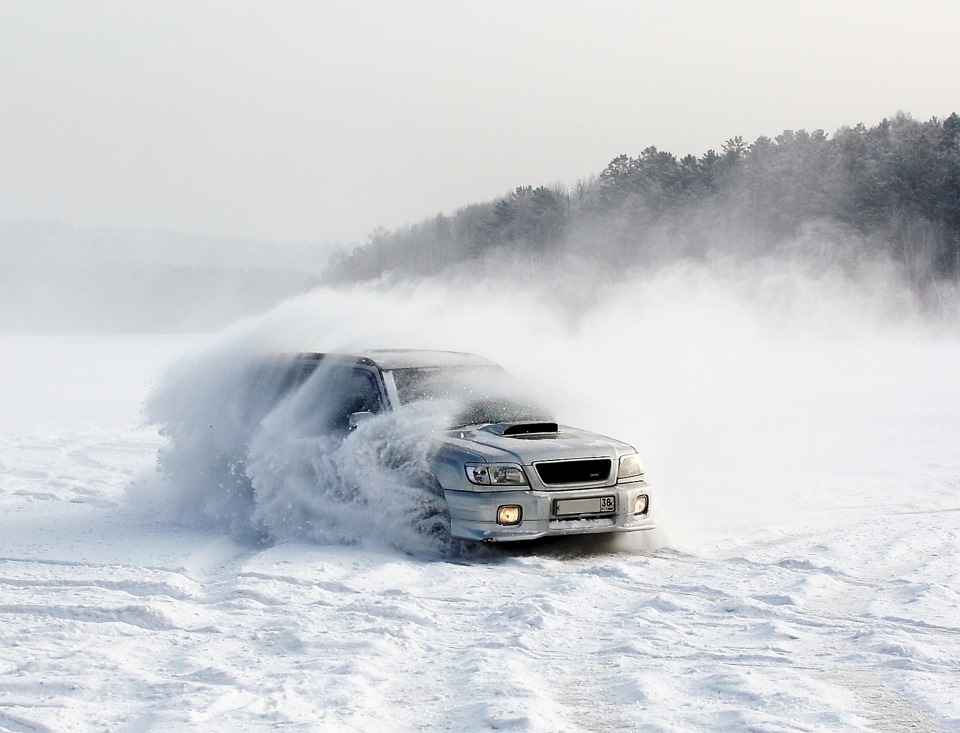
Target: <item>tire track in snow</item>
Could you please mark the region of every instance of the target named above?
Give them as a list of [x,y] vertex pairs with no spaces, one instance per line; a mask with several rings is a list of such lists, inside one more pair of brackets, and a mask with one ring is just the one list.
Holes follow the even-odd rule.
[[87,501],[107,505],[123,491],[130,479],[153,463],[159,439],[155,432],[135,425],[119,430],[128,436],[128,440],[117,440],[117,426],[106,428],[70,428],[60,432],[41,431],[5,436],[0,448],[0,492],[48,500]]
[[[0,711],[0,733],[53,733],[53,729],[43,725],[24,718]],[[0,706],[6,706],[3,702]]]
[[[875,573],[870,578],[860,578],[828,566],[819,566],[807,560],[786,559],[775,563],[776,567],[795,572],[803,581],[822,576],[835,582],[820,584],[816,605],[786,596],[775,607],[772,615],[799,628],[822,629],[822,633],[804,634],[804,668],[817,677],[851,692],[858,702],[861,715],[868,721],[871,730],[893,733],[910,730],[920,733],[941,733],[945,729],[896,688],[894,680],[905,668],[922,672],[944,673],[944,664],[930,665],[918,660],[897,655],[891,662],[882,651],[864,650],[860,641],[865,635],[882,637],[893,634],[906,634],[914,641],[927,635],[945,637],[959,649],[960,628],[929,623],[922,620],[872,614],[869,609],[878,592],[889,587],[889,579],[909,573],[915,566],[884,566],[883,572]],[[728,558],[728,562],[748,566],[755,573],[762,573],[770,564],[738,556]],[[802,535],[792,534],[779,543],[768,541],[753,544],[769,550],[793,543]],[[946,665],[955,668],[960,679],[960,660]]]
[[[944,635],[956,641],[958,629],[905,619],[873,616],[864,610],[881,583],[846,576],[832,569],[818,568],[808,563],[762,563],[739,557],[721,560],[688,556],[679,559],[679,565],[689,569],[681,575],[717,579],[759,576],[770,583],[784,588],[787,592],[756,591],[738,586],[732,593],[728,583],[713,584],[664,582],[664,573],[651,573],[658,581],[633,579],[616,563],[602,563],[587,572],[607,576],[607,583],[646,599],[635,605],[617,609],[616,615],[641,619],[647,607],[675,615],[690,609],[700,639],[684,651],[685,643],[651,654],[649,647],[641,651],[648,659],[658,656],[663,665],[710,659],[722,665],[775,674],[806,675],[854,692],[864,706],[862,713],[873,729],[889,731],[909,730],[936,731],[941,730],[929,716],[892,687],[890,666],[881,654],[863,648],[857,639],[865,630],[903,632],[913,637],[926,634]],[[790,587],[800,580],[824,575],[834,582],[832,595],[819,598],[814,608],[802,599],[792,599]],[[900,658],[896,666],[942,674],[944,664],[930,665]],[[649,565],[677,560],[670,551],[648,558]],[[764,653],[750,652],[751,642],[742,632],[755,636]],[[729,565],[750,567],[750,574],[724,571]]]

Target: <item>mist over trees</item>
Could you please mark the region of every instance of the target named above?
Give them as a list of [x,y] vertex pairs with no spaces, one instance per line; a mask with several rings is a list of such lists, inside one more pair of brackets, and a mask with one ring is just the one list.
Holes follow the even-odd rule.
[[375,230],[365,245],[334,258],[326,278],[334,281],[374,279],[390,272],[398,276],[426,275],[495,253],[560,256],[569,252],[620,268],[654,266],[680,258],[703,258],[718,255],[748,258],[776,255],[805,245],[821,258],[841,261],[853,257],[886,256],[900,265],[912,284],[921,289],[936,281],[960,281],[960,116],[954,113],[944,120],[917,121],[902,113],[873,127],[844,127],[829,137],[824,131],[787,130],[773,138],[762,136],[750,143],[736,136],[716,150],[680,158],[650,145],[633,157],[621,154],[597,174],[572,186],[522,186],[498,200],[467,206],[448,216],[441,215],[394,231]]
[[921,122],[901,113],[874,126],[845,127],[828,136],[824,131],[789,130],[750,142],[734,136],[715,151],[681,157],[649,145],[635,155],[620,154],[595,175],[567,185],[520,186],[497,200],[475,204],[395,230],[376,229],[364,245],[331,255],[333,244],[312,242],[279,243],[174,233],[80,228],[58,223],[28,222],[0,224],[0,333],[66,332],[173,333],[214,330],[325,283],[426,277],[449,270],[495,275],[506,260],[525,259],[515,276],[557,275],[546,266],[561,261],[565,272],[575,272],[586,295],[588,275],[597,284],[679,262],[758,262],[788,272],[790,262],[843,276],[850,282],[872,283],[880,270],[908,283],[910,297],[938,312],[960,311],[960,114]]

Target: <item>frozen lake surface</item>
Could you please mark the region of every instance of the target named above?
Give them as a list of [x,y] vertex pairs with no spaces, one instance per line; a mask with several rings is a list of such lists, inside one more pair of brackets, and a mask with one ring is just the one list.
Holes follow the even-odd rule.
[[[657,536],[556,541],[445,557],[405,553],[384,537],[343,544],[292,539],[270,544],[243,543],[220,531],[171,522],[132,498],[148,482],[163,440],[141,417],[142,404],[166,364],[197,343],[196,339],[147,337],[2,337],[0,346],[0,731],[485,731],[960,731],[960,345],[952,339],[898,336],[860,341],[763,338],[747,364],[720,350],[707,360],[682,355],[668,364],[628,360],[611,368],[612,381],[591,386],[578,381],[601,361],[559,370],[580,387],[567,403],[572,422],[629,439],[644,451],[663,514]],[[611,387],[628,372],[659,387],[626,396],[645,405],[642,423],[630,423],[634,407]],[[644,345],[665,350],[654,334]],[[568,394],[560,376],[554,392]]]

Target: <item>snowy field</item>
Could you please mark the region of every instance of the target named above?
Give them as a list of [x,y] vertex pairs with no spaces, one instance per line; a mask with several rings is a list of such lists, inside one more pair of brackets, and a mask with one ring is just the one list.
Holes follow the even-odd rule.
[[[631,295],[589,306],[574,329],[547,311],[504,304],[502,313],[450,312],[440,294],[365,294],[368,311],[356,313],[357,296],[321,292],[213,338],[0,336],[0,732],[289,731],[960,731],[960,338],[904,320],[893,326],[869,299],[834,309],[817,290],[781,311],[782,283],[766,283],[768,299],[743,298],[722,283],[688,308],[669,296],[690,282],[654,282],[646,294],[674,306],[652,310]],[[413,552],[382,532],[341,542],[294,537],[258,544],[163,510],[164,484],[153,472],[164,439],[144,419],[143,406],[169,364],[192,349],[195,372],[244,343],[302,342],[312,326],[334,333],[340,344],[436,347],[478,351],[539,386],[564,421],[627,439],[642,450],[657,494],[660,524],[655,536],[559,541],[458,553]],[[485,322],[510,323],[536,338],[497,343],[479,330]],[[323,313],[319,323],[304,323],[306,312]]]

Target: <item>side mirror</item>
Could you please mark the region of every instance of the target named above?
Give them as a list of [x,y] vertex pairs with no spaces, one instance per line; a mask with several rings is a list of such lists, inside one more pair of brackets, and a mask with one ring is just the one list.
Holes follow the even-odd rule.
[[357,412],[351,413],[348,418],[348,422],[350,430],[356,429],[361,423],[374,417],[374,413],[366,411]]

